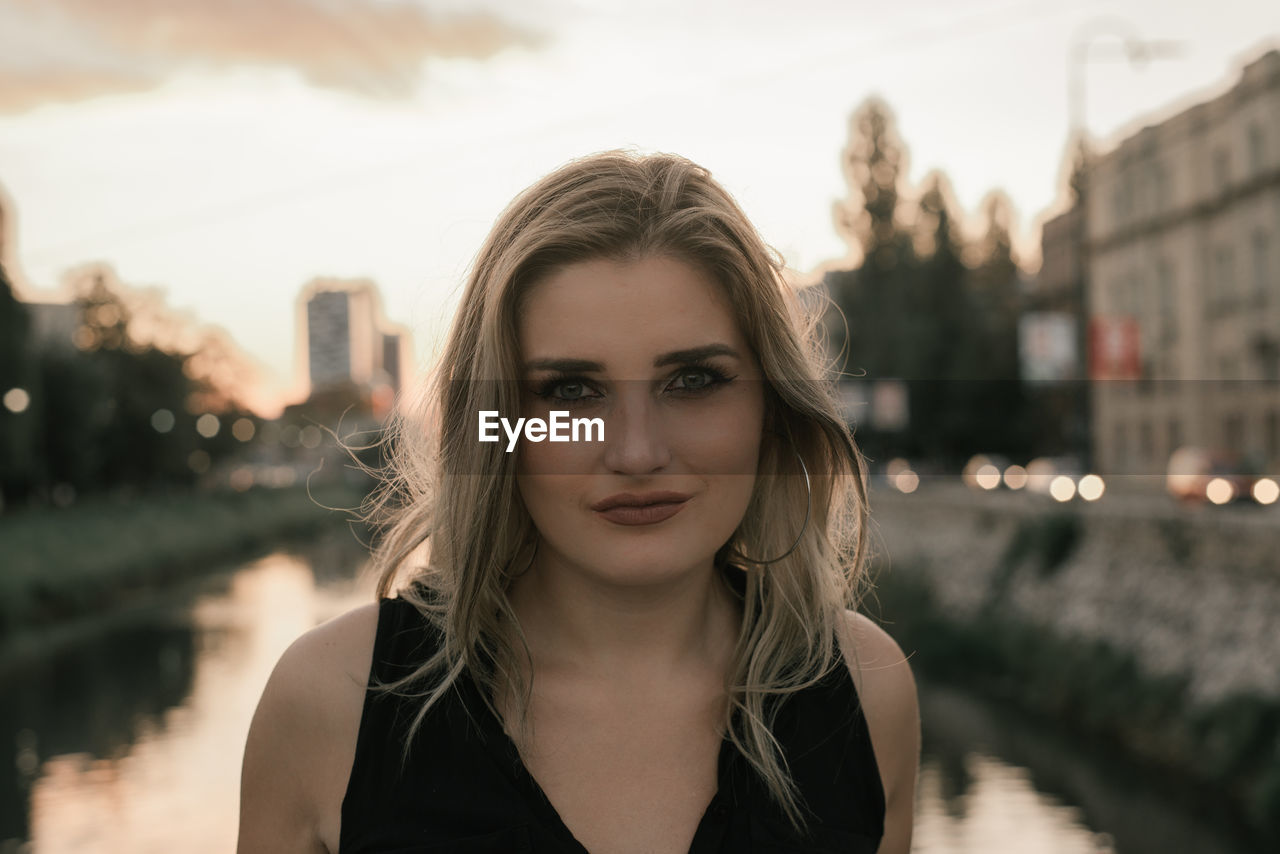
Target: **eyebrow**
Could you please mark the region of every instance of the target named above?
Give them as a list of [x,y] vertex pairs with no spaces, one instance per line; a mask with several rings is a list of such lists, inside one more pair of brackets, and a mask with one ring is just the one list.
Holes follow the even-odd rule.
[[[653,363],[654,367],[700,361],[715,356],[729,356],[738,359],[742,358],[736,349],[722,343],[715,343],[706,345],[669,352],[656,357]],[[524,364],[524,370],[551,370],[563,372],[602,372],[606,369],[602,363],[584,359],[556,358],[533,359]]]

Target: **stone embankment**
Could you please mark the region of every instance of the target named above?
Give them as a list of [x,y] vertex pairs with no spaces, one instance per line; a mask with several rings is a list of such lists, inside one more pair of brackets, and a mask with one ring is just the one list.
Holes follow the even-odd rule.
[[1046,496],[1010,491],[974,493],[961,484],[928,482],[908,496],[876,483],[871,494],[873,569],[878,595],[867,606],[933,676],[975,682],[1013,701],[1110,740],[1143,760],[1220,790],[1241,814],[1265,832],[1280,833],[1280,507],[1178,506],[1164,496],[1103,496],[1101,501],[1060,504]]

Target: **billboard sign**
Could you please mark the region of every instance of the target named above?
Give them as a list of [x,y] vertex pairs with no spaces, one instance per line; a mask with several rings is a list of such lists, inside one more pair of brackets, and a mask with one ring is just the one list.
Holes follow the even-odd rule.
[[1090,378],[1094,380],[1136,380],[1141,376],[1139,329],[1136,319],[1130,316],[1099,316],[1091,317],[1089,329],[1089,354]]

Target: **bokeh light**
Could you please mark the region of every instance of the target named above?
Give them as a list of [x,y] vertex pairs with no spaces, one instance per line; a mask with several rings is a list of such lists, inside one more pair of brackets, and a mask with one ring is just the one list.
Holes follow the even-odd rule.
[[252,440],[256,432],[256,428],[253,421],[249,418],[245,417],[241,417],[234,422],[232,426],[232,434],[239,442],[248,442]]
[[1080,497],[1087,501],[1096,501],[1105,493],[1105,484],[1102,478],[1096,474],[1089,474],[1081,478],[1077,488]]
[[311,449],[318,448],[322,440],[322,434],[319,428],[313,425],[309,425],[301,430],[299,441],[304,448]]
[[220,429],[220,421],[217,416],[210,413],[205,413],[198,418],[196,424],[196,429],[200,436],[210,439],[216,436]]
[[150,421],[151,425],[155,431],[162,434],[168,433],[175,427],[175,416],[170,410],[162,408],[155,411],[152,415]]
[[211,464],[211,459],[209,454],[203,450],[197,450],[189,454],[187,462],[190,469],[197,474],[203,474],[209,471]]
[[994,464],[988,463],[980,467],[977,471],[974,479],[978,486],[985,490],[993,490],[999,486],[1001,479],[1001,474],[998,468]]
[[1254,483],[1252,490],[1252,496],[1259,504],[1268,505],[1275,503],[1280,497],[1280,485],[1274,480],[1270,478],[1262,478]]
[[1005,485],[1012,490],[1018,490],[1022,489],[1027,485],[1029,477],[1026,469],[1020,465],[1015,464],[1010,466],[1005,470],[1003,478]]
[[30,404],[30,395],[24,388],[16,387],[8,390],[3,397],[3,402],[6,409],[13,413],[18,414],[26,411]]
[[234,491],[241,492],[246,491],[252,487],[255,481],[254,474],[251,468],[247,467],[240,467],[232,471],[229,477],[229,484]]
[[1051,482],[1049,488],[1049,494],[1056,500],[1060,502],[1066,502],[1072,499],[1076,492],[1076,484],[1069,476],[1063,475],[1057,475]]
[[1205,494],[1209,501],[1217,505],[1227,504],[1235,497],[1236,489],[1230,481],[1221,477],[1214,477],[1208,483],[1205,489]]
[[76,328],[72,335],[73,344],[81,351],[88,351],[96,348],[99,342],[98,334],[91,328],[84,326]]

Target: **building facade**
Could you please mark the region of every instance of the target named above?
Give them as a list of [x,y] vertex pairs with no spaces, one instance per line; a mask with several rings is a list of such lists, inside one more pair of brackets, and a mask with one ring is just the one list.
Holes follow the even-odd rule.
[[355,388],[371,394],[376,409],[385,409],[403,387],[411,360],[408,356],[409,336],[406,330],[385,321],[376,285],[367,280],[315,279],[305,287],[300,297],[300,307],[304,319],[306,367],[310,396],[340,388]]
[[1085,288],[1084,218],[1079,204],[1073,203],[1067,210],[1045,221],[1041,228],[1042,266],[1022,294],[1022,308],[1019,324],[1019,355],[1020,371],[1039,448],[1049,455],[1074,457],[1086,468],[1092,467],[1090,439],[1089,390],[1085,360],[1088,319]]
[[[1111,474],[1161,474],[1174,448],[1190,445],[1216,450],[1273,469],[1280,463],[1280,52],[1273,50],[1245,66],[1237,83],[1228,91],[1136,133],[1090,164],[1086,202],[1087,296],[1091,337],[1091,429],[1096,469]],[[1135,352],[1119,368],[1107,362],[1108,341]]]

